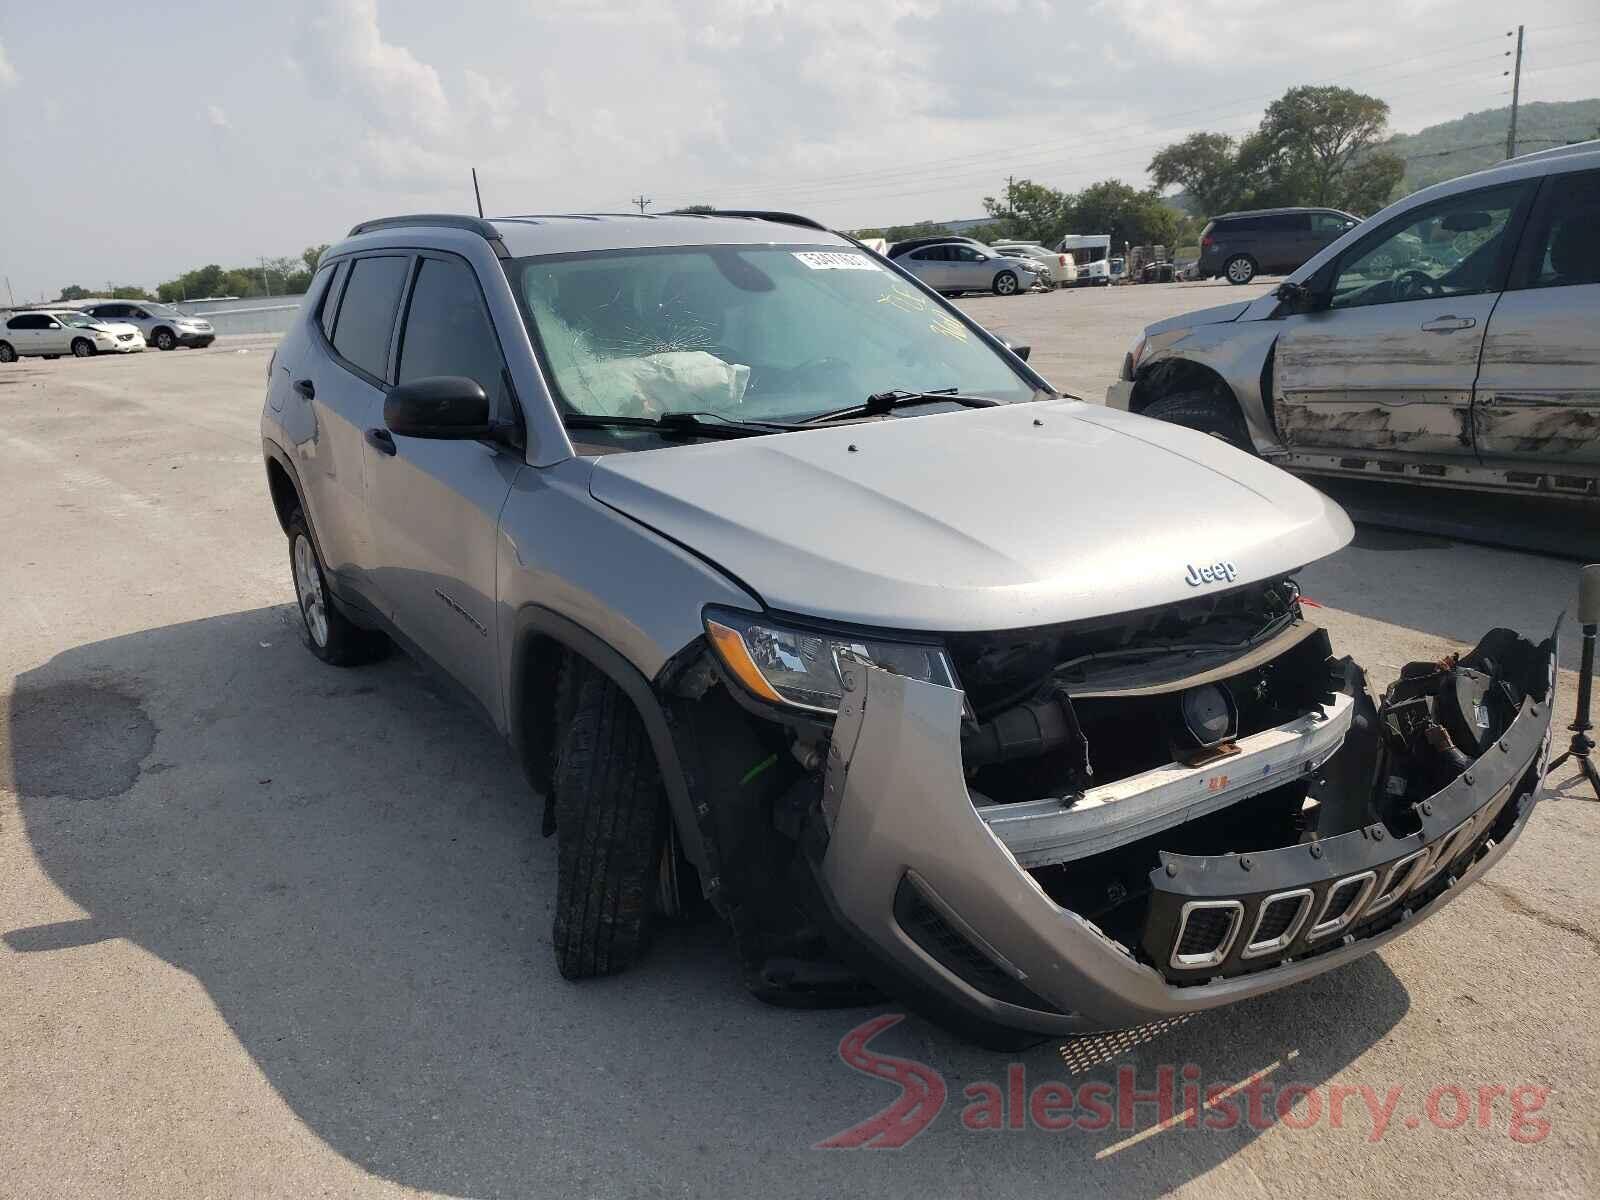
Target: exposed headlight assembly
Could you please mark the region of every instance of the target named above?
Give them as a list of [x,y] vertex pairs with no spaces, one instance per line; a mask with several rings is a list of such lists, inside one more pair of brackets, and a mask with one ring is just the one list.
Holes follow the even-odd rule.
[[704,614],[708,638],[724,668],[758,699],[789,708],[831,714],[837,712],[844,690],[841,674],[853,663],[866,663],[900,675],[953,688],[958,684],[946,652],[938,645],[891,641],[844,632],[782,625],[760,615],[713,609]]

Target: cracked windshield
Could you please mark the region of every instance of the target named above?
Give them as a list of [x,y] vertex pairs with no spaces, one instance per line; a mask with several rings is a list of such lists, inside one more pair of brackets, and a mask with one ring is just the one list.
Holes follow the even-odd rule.
[[713,413],[732,420],[801,420],[862,403],[875,392],[948,390],[1007,402],[1031,399],[1035,389],[969,328],[946,309],[860,251],[836,247],[787,248],[738,246],[609,253],[523,260],[519,286],[565,408],[581,415],[652,418],[675,412]]

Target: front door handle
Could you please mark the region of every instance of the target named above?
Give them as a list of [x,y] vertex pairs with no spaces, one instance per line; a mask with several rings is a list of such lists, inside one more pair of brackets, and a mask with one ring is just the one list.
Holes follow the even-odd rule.
[[1419,328],[1426,332],[1447,333],[1473,328],[1476,324],[1475,318],[1446,315],[1425,323]]
[[315,389],[313,381],[308,378],[295,381],[292,386],[295,391],[306,400],[312,400],[315,396]]
[[369,444],[382,453],[391,456],[397,454],[397,447],[390,432],[385,428],[378,427],[367,430],[365,436]]

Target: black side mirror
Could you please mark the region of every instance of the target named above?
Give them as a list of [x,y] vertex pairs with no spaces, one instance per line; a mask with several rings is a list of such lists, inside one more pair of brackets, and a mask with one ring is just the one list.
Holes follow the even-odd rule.
[[1316,308],[1318,303],[1317,293],[1308,285],[1299,283],[1283,282],[1273,292],[1274,297],[1289,306],[1293,311],[1304,312]]
[[390,391],[384,403],[384,421],[388,429],[396,435],[420,438],[452,440],[483,440],[492,436],[489,399],[481,385],[467,377],[439,376],[425,378],[399,385]]

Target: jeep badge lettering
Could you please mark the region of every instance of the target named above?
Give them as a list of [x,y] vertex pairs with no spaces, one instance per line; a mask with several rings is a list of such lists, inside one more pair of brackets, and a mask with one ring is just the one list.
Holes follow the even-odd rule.
[[1230,561],[1223,560],[1210,565],[1198,566],[1187,563],[1185,581],[1191,586],[1199,586],[1203,584],[1234,580],[1238,568]]

